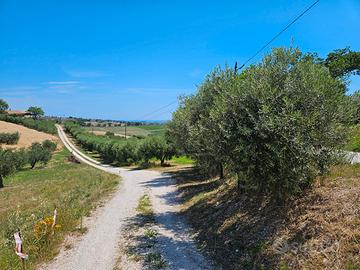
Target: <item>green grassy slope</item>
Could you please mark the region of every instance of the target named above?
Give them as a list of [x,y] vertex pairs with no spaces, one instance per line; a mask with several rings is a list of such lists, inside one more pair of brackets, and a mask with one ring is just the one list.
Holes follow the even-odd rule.
[[[19,172],[5,179],[5,188],[0,189],[0,270],[20,269],[20,261],[14,252],[13,232],[19,227],[24,237],[24,251],[30,255],[26,269],[34,269],[38,263],[53,258],[58,250],[59,244],[63,241],[65,234],[81,232],[78,228],[81,217],[88,214],[91,209],[95,206],[98,200],[111,192],[118,183],[118,177],[95,169],[86,165],[67,162],[69,153],[66,149],[60,152],[55,153],[50,163],[44,167],[39,167],[33,170],[27,169]],[[49,235],[49,226],[43,222],[44,218],[51,216],[56,205],[58,213],[58,227],[54,236]]]

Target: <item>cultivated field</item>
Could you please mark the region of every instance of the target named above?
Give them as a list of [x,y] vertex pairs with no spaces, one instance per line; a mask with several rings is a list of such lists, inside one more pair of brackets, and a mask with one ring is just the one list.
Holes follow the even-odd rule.
[[[166,127],[163,125],[148,125],[146,126],[128,126],[126,132],[128,136],[140,136],[144,137],[149,136],[155,136],[164,134]],[[87,130],[97,135],[103,135],[107,132],[113,132],[115,135],[120,136],[124,136],[125,134],[125,127],[86,127]]]
[[37,142],[42,142],[46,140],[50,140],[56,142],[59,148],[59,141],[57,137],[56,136],[30,129],[20,125],[13,124],[8,122],[0,121],[0,132],[10,133],[19,132],[20,136],[20,138],[17,144],[15,145],[8,145],[0,144],[1,147],[8,148],[25,148],[30,147],[32,143]]

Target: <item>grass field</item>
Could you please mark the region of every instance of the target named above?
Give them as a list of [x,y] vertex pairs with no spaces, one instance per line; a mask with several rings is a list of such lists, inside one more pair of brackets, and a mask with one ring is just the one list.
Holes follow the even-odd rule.
[[[140,136],[144,137],[149,136],[160,136],[164,134],[166,129],[166,125],[149,125],[147,126],[129,126],[126,128],[127,130],[127,135],[134,136]],[[92,131],[110,132],[112,132],[115,134],[121,135],[125,135],[125,131],[125,127],[86,127],[87,130],[91,132]]]
[[[80,222],[82,216],[87,215],[100,199],[109,194],[118,184],[118,176],[112,175],[82,164],[71,163],[66,160],[70,152],[64,149],[60,152],[55,153],[50,163],[46,166],[32,170],[28,169],[21,171],[5,179],[5,188],[0,189],[0,270],[7,270],[20,269],[20,261],[14,252],[14,245],[13,234],[19,227],[23,236],[25,252],[29,254],[29,258],[26,269],[34,269],[38,263],[49,260],[55,256],[65,235],[71,233],[81,233]],[[58,228],[53,236],[49,233],[49,224],[43,221],[47,216],[50,221],[56,205],[58,214],[57,219]]]

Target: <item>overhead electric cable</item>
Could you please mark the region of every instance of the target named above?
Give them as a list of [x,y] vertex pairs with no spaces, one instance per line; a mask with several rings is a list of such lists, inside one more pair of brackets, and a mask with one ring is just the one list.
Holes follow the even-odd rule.
[[278,33],[270,40],[263,46],[253,55],[248,59],[238,68],[237,69],[237,64],[236,62],[235,68],[235,72],[238,70],[242,69],[245,65],[253,59],[262,51],[284,32],[298,20],[314,7],[320,0],[317,0],[294,19],[284,28]]
[[169,107],[170,106],[178,102],[178,100],[174,100],[176,101],[173,101],[170,103],[155,110],[147,114],[143,115],[140,119],[144,119],[148,118],[148,117],[153,115],[153,114],[158,112]]

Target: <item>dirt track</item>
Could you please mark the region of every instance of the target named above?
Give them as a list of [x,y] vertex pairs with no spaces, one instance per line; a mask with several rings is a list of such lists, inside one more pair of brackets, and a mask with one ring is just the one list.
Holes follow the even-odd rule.
[[[76,149],[67,138],[62,129],[58,126],[59,136],[67,148],[81,161],[99,169],[122,176],[122,183],[110,200],[102,207],[97,209],[90,218],[85,221],[85,225],[88,229],[87,233],[78,239],[70,239],[66,241],[72,243],[73,248],[67,250],[63,249],[55,260],[39,269],[48,270],[113,270],[119,255],[118,245],[121,238],[121,232],[129,220],[136,215],[136,207],[139,199],[146,192],[150,193],[158,227],[161,252],[168,264],[167,269],[211,269],[210,264],[198,251],[189,232],[189,228],[178,213],[179,207],[176,197],[177,197],[176,189],[171,178],[158,172],[141,170],[128,170],[100,164],[87,157]],[[137,269],[138,265],[126,264],[126,270]]]

